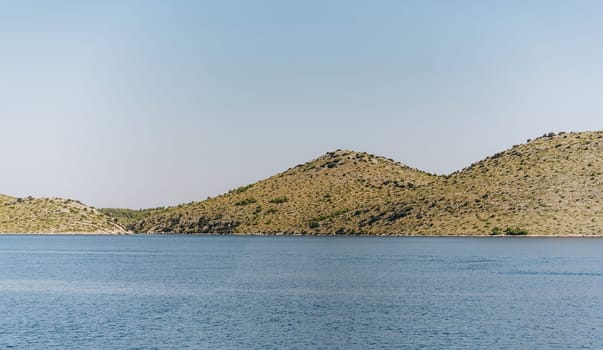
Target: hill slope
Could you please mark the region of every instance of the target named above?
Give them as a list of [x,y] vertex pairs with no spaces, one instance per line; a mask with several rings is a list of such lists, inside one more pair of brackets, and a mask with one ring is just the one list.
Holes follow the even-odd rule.
[[[221,196],[204,201],[156,211],[131,227],[137,232],[180,233],[265,233],[269,234],[286,233],[330,233],[321,231],[319,222],[367,207],[390,204],[418,188],[433,182],[437,177],[402,165],[386,158],[349,151],[339,150],[334,152],[330,152],[314,160],[252,185],[241,187]],[[352,227],[347,233],[355,233]]]
[[433,183],[429,187],[419,188],[410,195],[399,199],[396,204],[384,207],[374,207],[359,217],[343,215],[327,225],[331,230],[335,227],[357,227],[368,233],[457,235],[466,234],[487,234],[495,228],[520,227],[532,234],[551,235],[603,235],[603,132],[584,132],[545,136],[497,154]]
[[107,215],[111,217],[115,222],[129,230],[133,230],[136,223],[156,213],[165,210],[161,206],[160,208],[142,209],[137,210],[121,208],[103,208],[97,209],[102,213]]
[[0,233],[127,233],[123,227],[115,223],[112,218],[75,200],[52,198],[14,198],[0,194]]
[[447,176],[433,176],[381,157],[348,151],[331,152],[319,158],[270,178],[206,201],[157,210],[131,226],[134,230],[140,232],[307,234],[482,235],[514,227],[526,230],[531,234],[554,235],[603,235],[603,132],[554,133],[541,137],[492,156]]

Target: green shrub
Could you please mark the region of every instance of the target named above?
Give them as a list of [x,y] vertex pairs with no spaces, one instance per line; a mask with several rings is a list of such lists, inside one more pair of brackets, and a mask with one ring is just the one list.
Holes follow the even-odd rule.
[[280,204],[285,203],[289,201],[288,197],[284,196],[280,197],[279,197],[271,199],[269,202],[275,204]]
[[251,185],[243,186],[239,187],[235,189],[229,191],[229,193],[239,194],[244,192],[253,187],[253,184],[249,184]]
[[243,206],[255,203],[258,201],[255,198],[251,197],[249,197],[235,203],[235,205],[239,206]]
[[490,232],[490,235],[502,235],[503,233],[502,229],[498,227],[494,227]]
[[321,165],[322,168],[326,167],[330,169],[334,168],[338,166],[341,160],[342,159],[337,158],[337,159],[332,160],[325,163]]
[[528,234],[527,230],[517,227],[507,227],[504,231],[505,235],[510,235],[515,236],[526,235]]
[[275,214],[277,211],[277,209],[275,208],[270,208],[265,212],[268,214]]

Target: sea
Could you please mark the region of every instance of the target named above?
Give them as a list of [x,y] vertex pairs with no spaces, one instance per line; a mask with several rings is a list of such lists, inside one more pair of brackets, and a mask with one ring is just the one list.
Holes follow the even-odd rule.
[[586,349],[603,347],[603,239],[505,237],[487,238],[194,236],[163,236],[157,235],[95,236],[1,235],[0,240],[0,349]]

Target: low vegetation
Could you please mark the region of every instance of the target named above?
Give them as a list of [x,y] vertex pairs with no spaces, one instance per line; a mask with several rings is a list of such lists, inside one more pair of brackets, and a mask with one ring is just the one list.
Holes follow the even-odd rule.
[[128,230],[133,230],[134,224],[140,221],[153,214],[162,212],[166,208],[160,207],[159,208],[145,209],[135,210],[131,209],[117,208],[103,208],[98,210],[112,218],[114,222],[115,222],[126,228]]
[[536,235],[603,235],[603,132],[565,133],[550,133],[498,153],[461,170],[445,176],[438,176],[407,167],[392,160],[364,153],[341,150],[330,152],[314,160],[257,183],[239,188],[219,197],[172,208],[151,215],[132,226],[137,232],[183,232],[286,234],[451,235]]
[[87,206],[78,201],[68,199],[50,198],[17,198],[0,195],[0,233],[126,233],[124,227],[117,223],[112,218],[97,210]]
[[233,190],[221,196],[183,206],[168,208],[164,211],[151,215],[135,224],[133,229],[137,232],[219,233],[309,234],[334,234],[337,230],[330,231],[329,223],[352,210],[358,210],[379,205],[384,206],[394,202],[398,198],[404,197],[414,188],[419,188],[437,180],[436,176],[405,166],[388,159],[368,154],[337,149],[307,163],[299,165],[265,180]]
[[517,227],[507,227],[504,231],[505,235],[518,236],[526,235],[528,234],[527,230]]
[[95,210],[75,201],[56,199],[17,198],[0,196],[0,232],[123,232],[124,228],[141,233],[279,234],[320,235],[501,235],[513,236],[534,235],[603,235],[603,132],[560,133],[549,133],[498,153],[451,174],[439,176],[408,167],[390,159],[369,154],[344,150],[334,151],[264,180],[234,189],[218,197],[173,207],[142,210],[114,209]]
[[495,236],[501,235],[518,236],[523,236],[528,234],[527,230],[517,227],[508,227],[503,230],[499,227],[495,227],[490,231],[490,235]]

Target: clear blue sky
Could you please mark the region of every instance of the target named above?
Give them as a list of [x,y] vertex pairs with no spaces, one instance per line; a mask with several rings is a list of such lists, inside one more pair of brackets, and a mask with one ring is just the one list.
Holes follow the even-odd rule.
[[0,0],[0,100],[2,164],[0,193],[21,196],[58,196],[79,199],[91,205],[141,208],[199,200],[266,177],[334,149],[344,148],[384,155],[429,172],[447,173],[547,131],[603,130],[603,1],[339,1],[227,0],[205,1],[54,1]]

